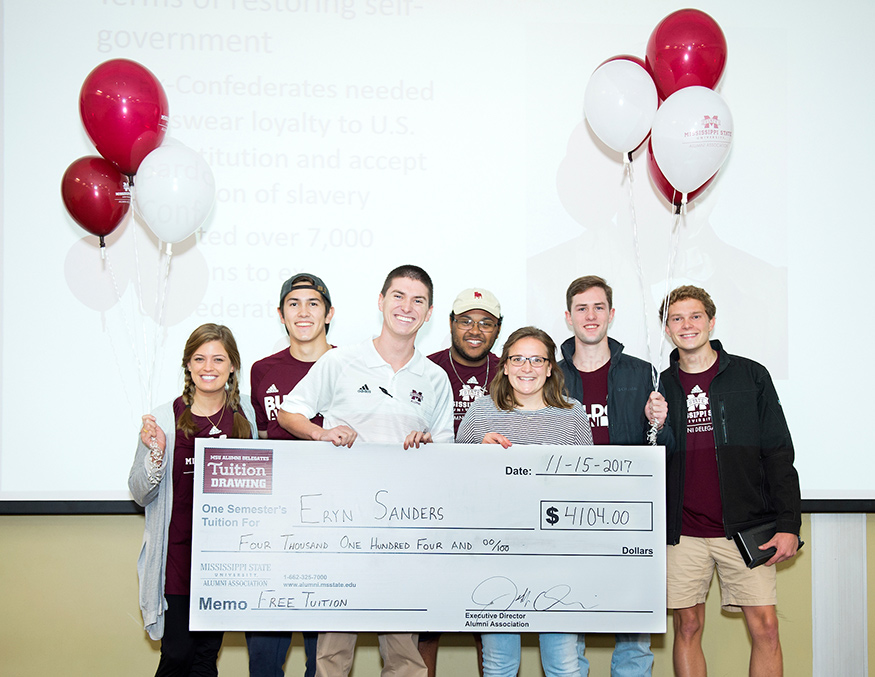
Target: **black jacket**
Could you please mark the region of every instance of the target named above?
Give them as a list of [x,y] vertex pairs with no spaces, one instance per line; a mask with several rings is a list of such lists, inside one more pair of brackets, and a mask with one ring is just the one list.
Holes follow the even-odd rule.
[[[611,445],[644,445],[650,425],[644,414],[645,405],[653,389],[651,366],[643,360],[623,353],[623,344],[608,337],[611,359],[608,375],[608,396],[607,403],[609,436]],[[582,401],[583,391],[580,375],[573,363],[575,340],[572,336],[561,345],[563,359],[559,364],[565,378],[565,391],[569,397]],[[669,421],[657,434],[657,444],[665,447],[670,454],[674,443]],[[660,392],[664,392],[660,385]]]
[[[719,366],[708,393],[712,415],[725,534],[727,538],[748,527],[776,520],[778,532],[799,534],[801,523],[801,497],[797,472],[793,466],[794,451],[788,427],[774,386],[766,368],[751,360],[726,353],[719,341],[711,341],[711,347],[719,353]],[[673,350],[669,368],[662,373],[673,428],[677,433],[677,452],[670,457],[667,470],[667,540],[670,546],[679,542],[681,531],[685,469],[686,419],[687,415],[686,394],[681,386],[678,373],[678,350]]]

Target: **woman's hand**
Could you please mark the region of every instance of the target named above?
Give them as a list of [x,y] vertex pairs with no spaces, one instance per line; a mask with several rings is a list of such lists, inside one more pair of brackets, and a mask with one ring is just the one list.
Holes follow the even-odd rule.
[[491,432],[484,435],[482,442],[484,444],[499,444],[506,449],[513,445],[506,437],[498,433]]
[[164,452],[166,447],[166,437],[164,431],[158,426],[154,416],[145,414],[142,418],[142,427],[140,431],[141,440],[145,446],[149,447],[152,451],[153,460],[156,464],[160,464],[163,459]]

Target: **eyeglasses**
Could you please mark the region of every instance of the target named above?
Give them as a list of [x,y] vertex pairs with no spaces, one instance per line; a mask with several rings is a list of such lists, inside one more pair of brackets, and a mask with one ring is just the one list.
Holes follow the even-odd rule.
[[544,366],[549,362],[548,358],[540,356],[532,356],[528,357],[520,355],[513,355],[508,358],[508,362],[515,367],[522,367],[527,362],[529,362],[533,368],[540,368]]
[[461,317],[453,318],[453,322],[460,327],[466,330],[471,329],[476,323],[479,329],[485,333],[490,333],[495,330],[498,325],[495,321],[486,319],[475,322],[474,320],[469,317]]

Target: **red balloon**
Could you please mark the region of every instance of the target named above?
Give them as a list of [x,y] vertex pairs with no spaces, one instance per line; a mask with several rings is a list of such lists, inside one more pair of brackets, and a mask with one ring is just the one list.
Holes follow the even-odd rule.
[[713,89],[719,81],[725,67],[727,56],[727,47],[725,37],[719,25],[706,13],[693,9],[681,9],[667,16],[658,24],[651,34],[646,49],[646,67],[655,81],[660,98],[664,100],[677,90],[690,86],[702,86]]
[[124,59],[115,59],[100,64],[86,78],[80,91],[80,115],[87,134],[101,155],[116,165],[121,172],[128,175],[134,175],[145,156],[160,145],[165,135],[169,118],[168,100],[162,86],[155,76],[147,69],[136,62]]
[[66,208],[75,221],[88,232],[101,238],[113,232],[120,224],[130,207],[129,198],[116,194],[126,192],[126,179],[111,162],[101,157],[87,156],[74,161],[64,173],[61,186],[62,197]]
[[[647,157],[647,165],[649,174],[653,183],[662,195],[672,204],[677,208],[681,205],[683,194],[677,191],[668,181],[658,166],[653,153],[652,145],[652,141],[648,142]],[[717,172],[698,188],[694,190],[687,195],[687,203],[690,203],[705,191],[717,175]]]

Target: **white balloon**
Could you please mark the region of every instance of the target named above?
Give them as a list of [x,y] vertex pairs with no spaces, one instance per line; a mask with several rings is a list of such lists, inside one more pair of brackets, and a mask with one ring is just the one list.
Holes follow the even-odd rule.
[[660,107],[654,120],[651,140],[654,158],[659,168],[672,187],[681,193],[690,193],[701,186],[720,169],[729,153],[733,135],[733,119],[728,106],[721,96],[712,90],[704,87],[693,86],[678,90],[666,99]]
[[623,58],[610,61],[597,68],[591,77],[585,91],[584,102],[585,117],[593,131],[601,141],[617,152],[627,153],[638,147],[646,138],[651,128],[657,108],[658,99],[656,87],[649,73],[635,62]]
[[141,164],[136,175],[134,189],[134,205],[137,213],[160,240],[170,243],[180,242],[196,231],[205,221],[212,207],[215,197],[215,181],[210,167],[200,154],[177,142],[160,146],[147,155]]

